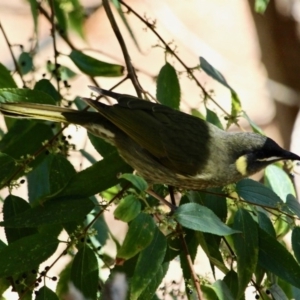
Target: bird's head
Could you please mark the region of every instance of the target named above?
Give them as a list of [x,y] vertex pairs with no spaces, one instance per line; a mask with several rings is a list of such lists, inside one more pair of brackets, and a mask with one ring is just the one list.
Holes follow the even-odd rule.
[[269,138],[258,134],[252,133],[236,133],[231,136],[232,141],[231,146],[231,152],[235,157],[235,165],[236,169],[242,176],[246,177],[251,175],[261,170],[270,164],[282,160],[300,160],[300,156],[299,156],[280,147],[276,142]]

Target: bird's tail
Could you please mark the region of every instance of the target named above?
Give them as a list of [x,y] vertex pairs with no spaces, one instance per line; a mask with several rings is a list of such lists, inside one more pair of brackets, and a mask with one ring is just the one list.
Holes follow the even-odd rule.
[[18,102],[20,103],[11,103],[7,102],[5,103],[0,103],[0,112],[4,115],[9,117],[18,118],[35,119],[42,120],[46,120],[54,122],[71,123],[81,125],[85,125],[91,122],[96,118],[100,122],[101,118],[98,113],[94,112],[81,111],[77,111],[72,109],[60,107],[52,105]]

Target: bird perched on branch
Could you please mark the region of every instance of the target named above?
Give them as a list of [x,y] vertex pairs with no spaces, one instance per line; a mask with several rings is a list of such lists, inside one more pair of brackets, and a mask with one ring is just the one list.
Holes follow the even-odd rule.
[[101,95],[109,96],[117,100],[116,105],[107,105],[92,99],[84,98],[87,104],[93,107],[96,112],[74,110],[55,106],[29,103],[0,103],[0,110],[4,115],[12,117],[47,120],[81,125],[93,134],[102,138],[115,146],[125,161],[150,183],[159,183],[182,188],[198,190],[212,187],[223,186],[249,176],[259,171],[274,162],[282,160],[300,160],[299,156],[283,149],[270,138],[254,133],[232,133],[224,131],[201,119],[159,104],[153,103],[128,95],[120,94],[95,87],[90,88]]

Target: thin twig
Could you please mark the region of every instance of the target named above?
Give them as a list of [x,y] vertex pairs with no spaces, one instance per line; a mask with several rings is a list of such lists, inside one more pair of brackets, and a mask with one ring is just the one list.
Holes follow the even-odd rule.
[[149,189],[145,191],[147,192],[146,193],[152,196],[156,199],[158,200],[169,207],[172,211],[175,211],[177,207],[170,203],[162,197],[154,192],[153,190]]
[[114,17],[108,0],[103,0],[103,6],[106,12],[107,18],[108,16],[109,21],[118,41],[122,51],[126,65],[128,73],[129,76],[136,91],[138,97],[142,98],[142,92],[141,94],[142,89],[138,81],[136,73],[131,62],[131,59],[126,46],[125,42],[117,24]]
[[203,299],[202,294],[200,283],[199,279],[194,270],[193,264],[190,253],[189,252],[185,238],[182,232],[183,232],[182,228],[180,224],[178,224],[178,230],[180,233],[179,235],[181,242],[182,243],[184,252],[192,277],[197,293],[198,299],[201,300]]
[[193,69],[188,67],[184,62],[171,48],[167,42],[163,39],[159,33],[155,30],[154,25],[149,22],[142,17],[134,10],[127,4],[122,0],[118,1],[123,5],[141,21],[154,33],[163,44],[166,49],[166,51],[171,53],[185,69],[189,75],[195,81],[197,85],[202,91],[204,95],[204,97],[209,99],[225,114],[230,117],[231,115],[222,108],[212,97],[205,89],[196,77],[193,72]]
[[23,78],[21,70],[12,50],[12,46],[8,39],[8,38],[2,25],[0,21],[0,28],[4,37],[5,40],[7,44],[12,58],[15,66],[15,68],[20,77],[22,81],[24,89],[26,87],[26,83],[24,79]]

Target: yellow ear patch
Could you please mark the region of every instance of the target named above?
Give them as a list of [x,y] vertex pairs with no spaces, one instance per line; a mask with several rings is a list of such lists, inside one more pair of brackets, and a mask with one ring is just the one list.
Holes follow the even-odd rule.
[[238,172],[244,176],[247,175],[247,159],[246,155],[242,155],[244,156],[241,156],[236,160],[235,165]]

